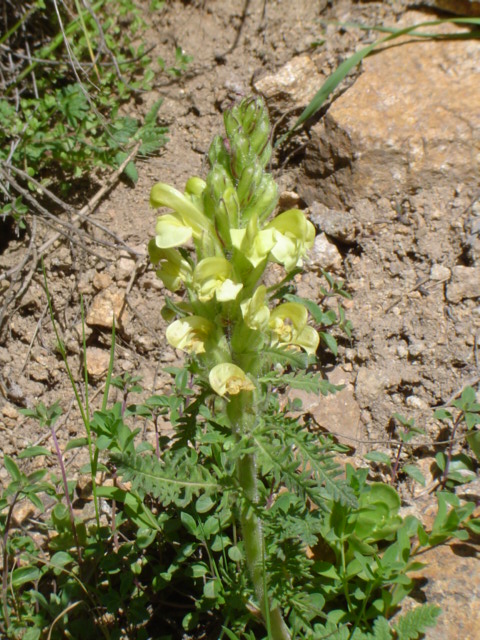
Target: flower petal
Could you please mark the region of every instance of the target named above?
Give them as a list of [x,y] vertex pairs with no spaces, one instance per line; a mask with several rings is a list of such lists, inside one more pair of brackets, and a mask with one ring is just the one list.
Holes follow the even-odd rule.
[[288,271],[292,270],[295,266],[301,266],[302,262],[302,258],[313,245],[315,236],[315,229],[313,225],[300,210],[292,209],[282,213],[275,218],[267,225],[267,229],[271,229],[275,231],[275,246],[272,248],[271,253],[275,260],[281,264],[283,264]]
[[[153,207],[165,206],[174,210],[183,225],[191,228],[194,236],[197,239],[201,238],[202,234],[205,233],[215,236],[215,230],[212,224],[204,214],[201,208],[195,202],[189,195],[182,194],[172,186],[162,183],[158,183],[152,188],[150,196],[150,202]],[[198,182],[193,188],[198,189]]]
[[308,315],[306,308],[297,303],[288,302],[280,305],[272,311],[270,318],[269,325],[273,333],[273,343],[284,345],[292,345],[302,347],[308,354],[315,354],[319,341],[319,336],[317,332],[314,328],[307,325]]
[[243,391],[252,391],[256,387],[241,368],[231,363],[222,363],[212,368],[209,375],[209,381],[212,388],[218,395],[223,396],[226,394],[235,395]]
[[200,302],[206,302],[210,300],[215,296],[217,300],[222,301],[234,300],[244,285],[240,283],[234,283],[231,277],[233,273],[232,265],[225,258],[219,257],[210,257],[202,260],[198,263],[194,271],[193,278],[193,286]]
[[175,247],[185,244],[192,238],[192,227],[186,226],[173,215],[169,214],[166,214],[157,218],[155,242],[156,246],[163,249]]
[[215,328],[211,322],[200,316],[191,316],[174,321],[166,330],[166,336],[169,343],[175,348],[181,349],[189,353],[200,354],[206,352],[205,345],[206,341]]

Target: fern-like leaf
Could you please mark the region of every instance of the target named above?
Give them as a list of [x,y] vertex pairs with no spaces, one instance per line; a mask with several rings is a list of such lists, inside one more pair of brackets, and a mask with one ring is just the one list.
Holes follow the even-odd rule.
[[322,379],[318,373],[310,372],[291,372],[277,375],[274,371],[260,378],[260,382],[269,383],[277,387],[284,386],[292,388],[304,390],[311,393],[326,395],[333,393],[342,389],[345,385],[334,385],[327,380]]
[[277,427],[275,416],[270,416],[271,422],[259,427],[253,435],[257,447],[259,464],[263,474],[273,473],[276,481],[285,484],[287,488],[301,496],[307,496],[320,507],[330,500],[353,507],[358,505],[353,490],[341,476],[343,471],[339,464],[335,462],[333,454],[322,449],[317,438],[308,432],[296,421],[282,415]]
[[172,503],[182,508],[192,502],[193,498],[202,493],[215,494],[221,489],[221,483],[202,465],[198,463],[198,457],[195,451],[191,449],[168,453],[161,462],[152,454],[144,456],[136,455],[123,455],[113,456],[113,461],[124,481],[130,481],[133,488],[143,499],[146,495],[150,495],[159,500],[165,507]]
[[417,640],[421,634],[425,632],[428,627],[432,627],[436,625],[437,619],[441,612],[441,610],[437,605],[427,604],[416,607],[400,617],[394,628],[398,635],[398,640]]

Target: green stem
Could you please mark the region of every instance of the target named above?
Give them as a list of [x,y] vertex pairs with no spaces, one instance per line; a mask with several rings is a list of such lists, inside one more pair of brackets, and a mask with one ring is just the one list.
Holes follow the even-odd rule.
[[[291,640],[291,635],[283,618],[281,610],[277,607],[272,609],[268,598],[266,586],[267,582],[265,567],[265,547],[262,523],[257,513],[258,503],[258,481],[256,459],[256,455],[252,453],[241,457],[237,463],[237,477],[244,494],[240,517],[240,522],[243,535],[247,565],[254,588],[269,634],[270,640]],[[234,430],[239,436],[251,433],[255,420],[255,414],[253,408],[253,393],[243,392],[231,398],[227,410]]]

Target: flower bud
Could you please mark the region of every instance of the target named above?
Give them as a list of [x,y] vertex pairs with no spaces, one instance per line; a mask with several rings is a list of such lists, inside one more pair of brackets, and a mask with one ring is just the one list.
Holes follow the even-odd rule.
[[274,211],[278,201],[278,188],[271,174],[264,173],[261,184],[254,197],[246,208],[242,210],[242,223],[245,225],[253,214],[257,215],[260,221],[266,220],[270,214]]
[[250,202],[261,182],[263,175],[263,170],[261,165],[258,162],[252,163],[244,167],[237,185],[237,195],[241,207],[246,207]]
[[210,164],[211,168],[218,164],[222,165],[226,170],[230,171],[230,157],[229,153],[221,136],[217,135],[214,138],[210,146],[208,154]]

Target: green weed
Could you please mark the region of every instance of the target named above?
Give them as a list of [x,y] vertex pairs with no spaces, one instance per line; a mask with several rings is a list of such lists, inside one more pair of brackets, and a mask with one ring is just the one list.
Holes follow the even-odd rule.
[[[125,107],[144,92],[152,89],[158,69],[149,56],[141,36],[145,26],[135,4],[129,0],[116,0],[110,3],[100,0],[87,8],[76,1],[71,8],[59,3],[36,0],[23,9],[8,9],[3,17],[7,25],[20,16],[2,38],[4,56],[14,60],[0,102],[0,165],[3,183],[0,192],[0,216],[12,216],[20,227],[28,209],[18,192],[16,184],[29,187],[35,196],[35,187],[22,177],[25,173],[57,192],[65,194],[76,180],[106,169],[119,167],[134,148],[138,146],[138,157],[142,158],[158,152],[166,140],[167,129],[156,122],[162,100],[157,101],[143,119],[125,114]],[[139,177],[133,160],[124,169],[124,175],[134,183]],[[181,55],[178,64],[178,73],[182,73],[191,59]],[[30,56],[22,56],[26,48]],[[24,172],[21,176],[16,172],[17,168]]]

